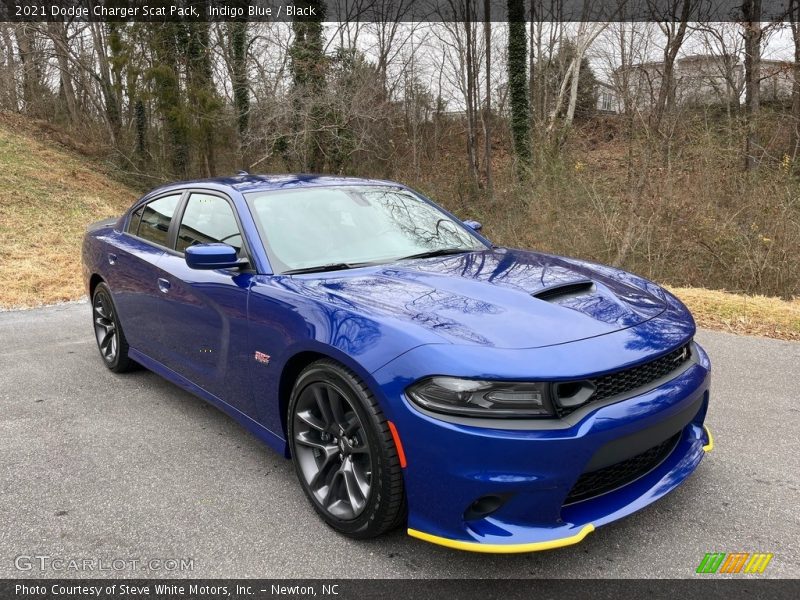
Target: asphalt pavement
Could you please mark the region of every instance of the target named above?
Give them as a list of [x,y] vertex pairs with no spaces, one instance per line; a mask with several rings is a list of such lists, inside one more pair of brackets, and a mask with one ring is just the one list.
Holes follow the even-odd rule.
[[229,577],[446,578],[501,577],[700,577],[694,572],[706,552],[771,552],[775,556],[761,577],[798,577],[800,569],[800,344],[707,331],[696,335],[713,360],[712,402],[707,422],[715,436],[716,447],[684,485],[645,510],[592,533],[580,545],[525,555],[486,555],[454,551],[411,539],[401,529],[375,541],[352,541],[333,532],[316,517],[300,489],[290,462],[269,450],[224,414],[146,370],[116,376],[102,365],[90,327],[90,308],[85,302],[0,314],[0,577],[186,576],[206,578]]

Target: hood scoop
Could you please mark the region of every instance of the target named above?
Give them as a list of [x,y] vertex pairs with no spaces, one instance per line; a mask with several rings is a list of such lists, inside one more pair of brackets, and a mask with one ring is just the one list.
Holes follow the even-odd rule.
[[593,281],[588,279],[582,279],[551,285],[531,294],[535,298],[549,302],[556,302],[573,298],[589,294],[595,290],[595,285]]

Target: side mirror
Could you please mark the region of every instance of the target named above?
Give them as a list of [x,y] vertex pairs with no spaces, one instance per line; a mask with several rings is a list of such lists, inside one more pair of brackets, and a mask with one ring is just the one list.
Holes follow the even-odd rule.
[[480,222],[472,220],[465,220],[467,221],[463,221],[464,225],[465,225],[477,232],[480,232],[482,229],[482,225]]
[[240,259],[237,255],[237,250],[233,247],[227,244],[221,243],[211,243],[207,244],[198,244],[187,247],[185,251],[185,260],[188,267],[194,269],[208,270],[234,268],[242,267],[247,264],[246,259]]

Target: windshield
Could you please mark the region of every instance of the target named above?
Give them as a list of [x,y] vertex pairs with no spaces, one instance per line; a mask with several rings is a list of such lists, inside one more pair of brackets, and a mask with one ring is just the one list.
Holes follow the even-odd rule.
[[345,186],[339,187],[317,187],[284,191],[272,191],[246,194],[274,270],[279,273],[311,269],[321,267],[346,268],[360,264],[390,262],[419,255],[479,250],[487,248],[481,241],[439,209],[407,190],[382,186]]

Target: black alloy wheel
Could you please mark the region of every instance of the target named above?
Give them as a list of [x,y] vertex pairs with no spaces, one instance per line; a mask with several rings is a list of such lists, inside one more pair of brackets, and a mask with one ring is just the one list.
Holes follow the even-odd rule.
[[330,382],[313,382],[304,388],[298,399],[294,416],[294,436],[297,460],[311,492],[323,508],[339,519],[352,520],[362,513],[371,492],[372,476],[372,461],[366,442],[366,433],[363,425],[346,394]]
[[296,382],[290,402],[288,421],[291,451],[296,471],[305,492],[314,507],[327,523],[342,533],[359,538],[374,537],[399,524],[406,517],[402,474],[396,449],[386,420],[368,388],[351,372],[333,361],[323,360],[314,363],[304,370]]
[[134,365],[133,361],[128,358],[128,345],[117,316],[113,301],[108,286],[104,283],[99,283],[95,289],[92,300],[92,311],[94,330],[98,348],[105,365],[114,372],[124,372],[130,370]]

